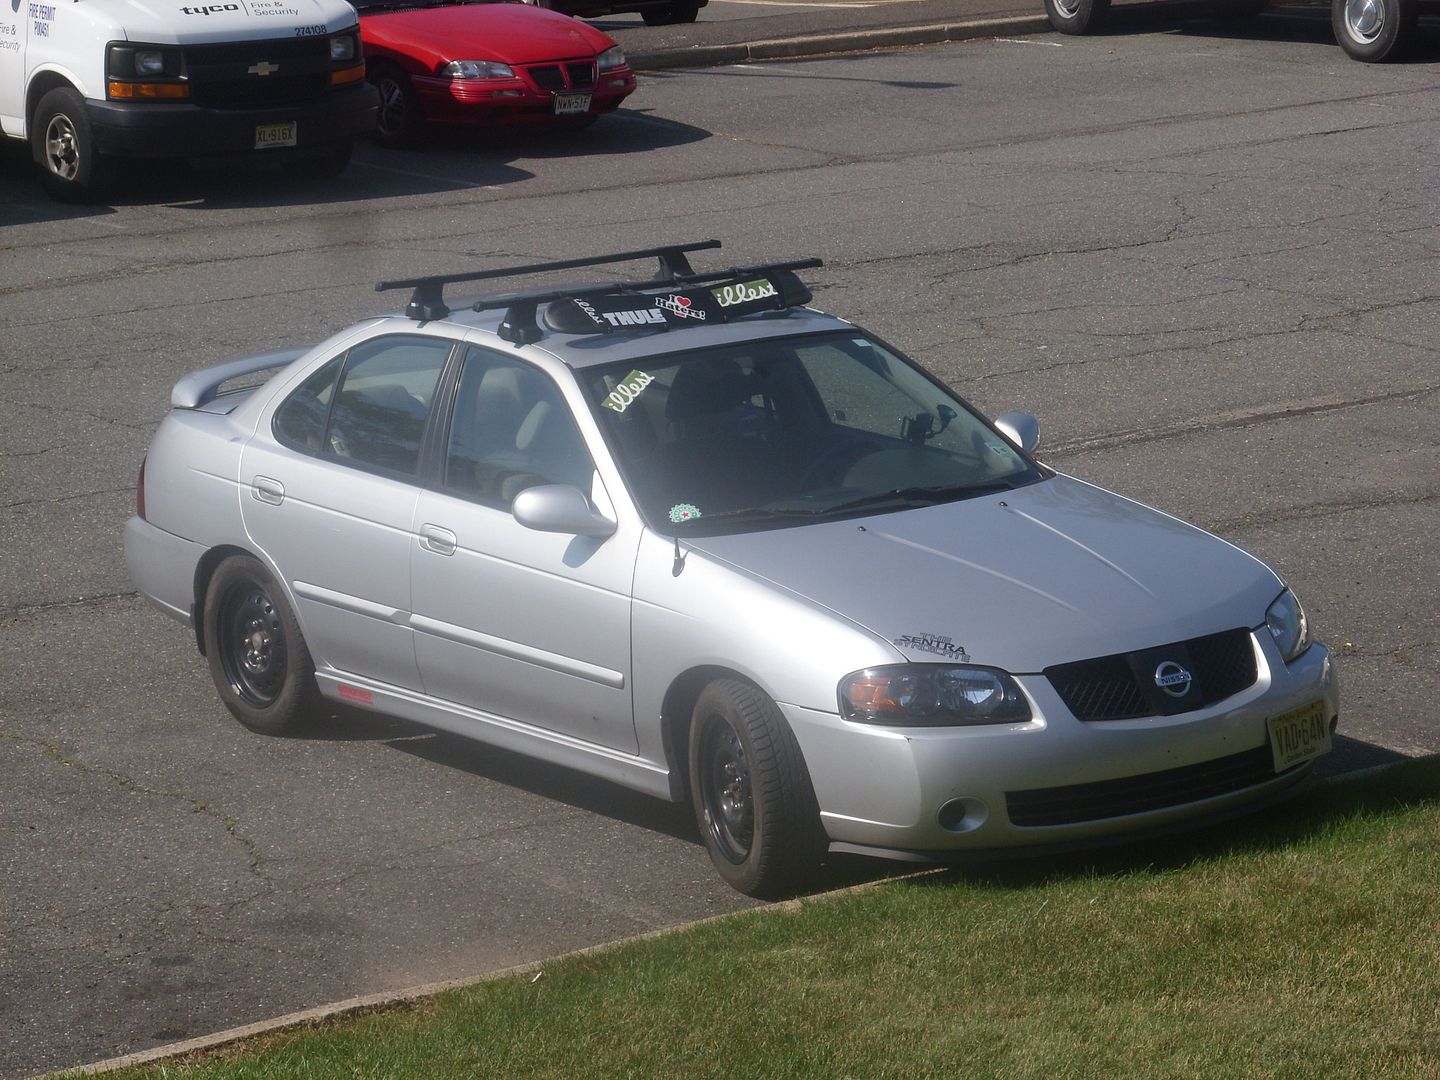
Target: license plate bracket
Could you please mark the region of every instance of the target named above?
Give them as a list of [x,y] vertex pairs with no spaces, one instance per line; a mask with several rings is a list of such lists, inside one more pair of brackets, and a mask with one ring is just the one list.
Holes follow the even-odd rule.
[[1322,699],[1290,711],[1266,719],[1275,770],[1279,773],[1300,763],[1317,757],[1331,749],[1331,735],[1326,713],[1326,702]]
[[574,115],[588,113],[591,107],[592,95],[588,92],[562,92],[553,94],[552,103],[553,115]]
[[254,148],[258,150],[274,148],[293,147],[297,146],[298,124],[294,121],[256,125]]

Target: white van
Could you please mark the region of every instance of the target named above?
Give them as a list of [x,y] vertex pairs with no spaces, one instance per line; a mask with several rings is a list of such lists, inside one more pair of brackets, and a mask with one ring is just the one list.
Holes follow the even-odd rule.
[[347,164],[354,138],[374,130],[378,94],[366,83],[357,14],[345,0],[230,0],[196,3],[191,0],[0,0],[0,128],[6,136],[27,140],[49,193],[61,201],[84,201],[102,193],[119,157],[200,158],[247,154],[277,155],[292,171],[315,176],[337,175]]

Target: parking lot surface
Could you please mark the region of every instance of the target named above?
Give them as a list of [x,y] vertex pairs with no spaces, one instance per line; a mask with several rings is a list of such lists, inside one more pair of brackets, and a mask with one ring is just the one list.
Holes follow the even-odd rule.
[[338,182],[315,189],[266,170],[136,169],[112,205],[78,210],[49,204],[13,152],[0,161],[0,747],[0,1076],[72,1065],[361,993],[468,975],[750,904],[715,878],[685,810],[407,725],[346,713],[304,738],[264,739],[241,730],[219,704],[189,634],[140,602],[126,581],[119,541],[142,452],[179,376],[235,355],[307,343],[387,306],[375,280],[719,236],[728,261],[821,255],[816,304],[861,322],[921,360],[990,414],[1024,408],[1041,416],[1046,462],[1209,527],[1269,560],[1294,586],[1341,662],[1343,742],[1331,769],[1436,751],[1440,439],[1434,149],[1440,134],[1440,66],[1431,60],[1377,69],[1348,62],[1314,20],[1268,17],[1244,33],[1203,22],[1082,40],[1045,36],[823,60],[669,72],[647,78],[621,114],[567,137],[438,136],[410,153],[367,147]]

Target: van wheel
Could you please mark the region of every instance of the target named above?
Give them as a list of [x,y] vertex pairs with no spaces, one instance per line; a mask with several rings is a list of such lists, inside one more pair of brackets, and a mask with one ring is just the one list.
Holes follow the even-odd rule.
[[314,666],[296,618],[277,582],[261,562],[249,556],[230,556],[218,566],[208,588],[203,611],[203,628],[208,666],[223,703],[242,724],[259,733],[277,735],[292,731],[305,717],[317,714],[322,702],[314,677]]
[[1418,4],[1413,0],[1332,0],[1332,28],[1337,41],[1351,58],[1364,62],[1381,62],[1399,58],[1415,32],[1418,19]]
[[1110,0],[1044,0],[1046,15],[1052,27],[1059,32],[1071,35],[1081,35],[1099,30],[1109,16]]
[[44,94],[37,105],[30,130],[32,155],[41,171],[42,184],[53,199],[60,202],[81,203],[96,200],[106,192],[113,177],[114,162],[97,151],[82,97],[70,87],[57,87]]
[[689,742],[689,768],[692,802],[703,841],[717,870],[734,888],[751,896],[770,898],[791,895],[804,889],[817,872],[827,846],[811,782],[797,743],[777,705],[756,687],[738,680],[713,681],[701,693],[693,711]]

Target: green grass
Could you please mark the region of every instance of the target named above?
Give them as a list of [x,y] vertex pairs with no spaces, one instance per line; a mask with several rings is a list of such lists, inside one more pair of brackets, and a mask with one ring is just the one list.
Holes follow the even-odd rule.
[[399,1077],[965,1077],[1440,1077],[1440,762],[1423,760],[1357,781],[1326,785],[1259,818],[1097,856],[947,872],[806,902],[791,910],[760,910],[608,951],[545,964],[543,977],[512,976],[406,1008],[339,1020],[272,1037],[211,1057],[121,1075],[246,1078]]

